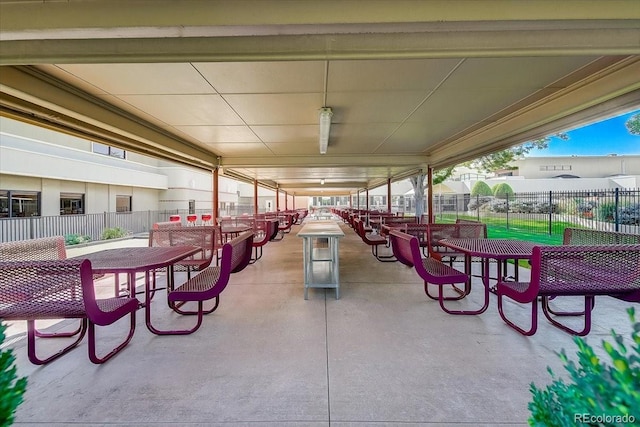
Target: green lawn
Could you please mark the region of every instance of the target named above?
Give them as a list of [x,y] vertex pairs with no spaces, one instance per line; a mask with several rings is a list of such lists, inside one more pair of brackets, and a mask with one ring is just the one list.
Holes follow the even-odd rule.
[[[547,221],[512,219],[509,220],[509,229],[506,228],[505,220],[500,218],[483,218],[482,220],[487,226],[488,237],[493,238],[499,238],[525,240],[536,242],[545,245],[558,245],[562,244],[562,234],[565,228],[573,226],[571,223],[557,222],[552,224],[552,235],[548,234],[549,223]],[[436,217],[436,222],[445,223],[454,223],[456,219],[455,215],[445,215]],[[467,219],[477,220],[476,218],[468,217]]]
[[562,244],[562,235],[553,235],[533,233],[527,231],[514,229],[512,228],[508,230],[504,227],[488,226],[487,231],[489,238],[497,238],[512,239],[532,241],[545,245],[558,245]]

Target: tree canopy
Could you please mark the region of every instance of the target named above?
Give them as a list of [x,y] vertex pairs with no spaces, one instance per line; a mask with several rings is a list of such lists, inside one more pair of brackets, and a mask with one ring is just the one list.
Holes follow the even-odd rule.
[[493,192],[489,185],[483,181],[477,181],[471,190],[471,195],[472,197],[479,196],[492,196]]
[[493,194],[496,198],[501,199],[507,199],[511,200],[514,196],[514,192],[512,188],[509,184],[508,184],[504,182],[497,184],[493,189]]
[[625,124],[626,127],[630,134],[638,136],[640,136],[640,113],[632,115]]
[[[485,155],[466,163],[469,166],[478,169],[479,171],[489,173],[497,170],[513,168],[511,163],[527,154],[534,149],[546,149],[551,139],[550,137],[545,137],[537,140],[527,142],[518,146],[497,152]],[[563,140],[569,140],[568,134],[563,133],[559,133],[553,136],[555,136]]]

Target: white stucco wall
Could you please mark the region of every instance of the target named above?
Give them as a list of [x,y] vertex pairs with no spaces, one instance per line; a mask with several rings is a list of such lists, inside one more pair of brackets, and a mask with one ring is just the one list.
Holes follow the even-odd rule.
[[529,157],[515,162],[519,169],[519,175],[523,176],[529,179],[551,178],[559,175],[566,174],[574,175],[583,178],[602,178],[614,175],[640,175],[640,156],[628,155],[612,155],[610,156],[563,156],[541,157]]

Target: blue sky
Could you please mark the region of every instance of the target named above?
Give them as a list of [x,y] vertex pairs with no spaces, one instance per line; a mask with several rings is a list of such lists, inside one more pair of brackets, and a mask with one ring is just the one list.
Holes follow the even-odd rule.
[[640,109],[632,112],[580,128],[564,132],[569,136],[569,140],[565,141],[553,136],[546,150],[532,150],[527,156],[568,156],[575,155],[584,156],[588,155],[629,154],[640,155],[640,136],[632,135],[628,132],[625,124],[629,117],[640,112]]

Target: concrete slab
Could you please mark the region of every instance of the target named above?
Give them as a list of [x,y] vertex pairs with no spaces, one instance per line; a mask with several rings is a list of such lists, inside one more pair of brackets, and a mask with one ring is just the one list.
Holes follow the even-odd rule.
[[[299,224],[282,241],[266,244],[262,259],[231,278],[217,311],[205,317],[202,327],[190,336],[155,336],[144,327],[144,313],[139,311],[135,336],[127,348],[103,366],[94,365],[88,360],[86,340],[74,351],[44,367],[29,364],[19,321],[9,330],[19,373],[29,379],[25,400],[18,410],[15,426],[53,425],[124,426],[188,425],[193,426],[340,426],[440,426],[463,425],[486,426],[527,426],[530,382],[542,385],[550,382],[547,365],[562,375],[563,369],[555,352],[565,347],[570,355],[576,353],[572,338],[541,319],[538,334],[526,338],[507,327],[499,317],[494,295],[487,313],[477,316],[450,316],[424,295],[423,284],[413,270],[398,263],[380,263],[350,228],[342,224],[346,237],[340,243],[341,299],[335,300],[333,290],[310,289],[308,301],[303,300],[302,240],[295,236]],[[612,327],[628,338],[630,326],[624,311],[630,304],[602,297],[595,306],[593,331],[588,340],[596,348]],[[174,314],[159,297],[154,303],[154,319],[166,326],[188,325],[195,319]],[[128,326],[126,321],[99,330],[99,345],[105,349],[124,336]],[[528,311],[511,303],[508,307],[516,320],[527,322]],[[476,292],[458,304],[470,307],[481,303],[482,293]],[[99,285],[106,294],[112,287],[108,277]],[[71,322],[58,322],[52,328],[68,326]],[[49,342],[42,349],[53,348]]]

